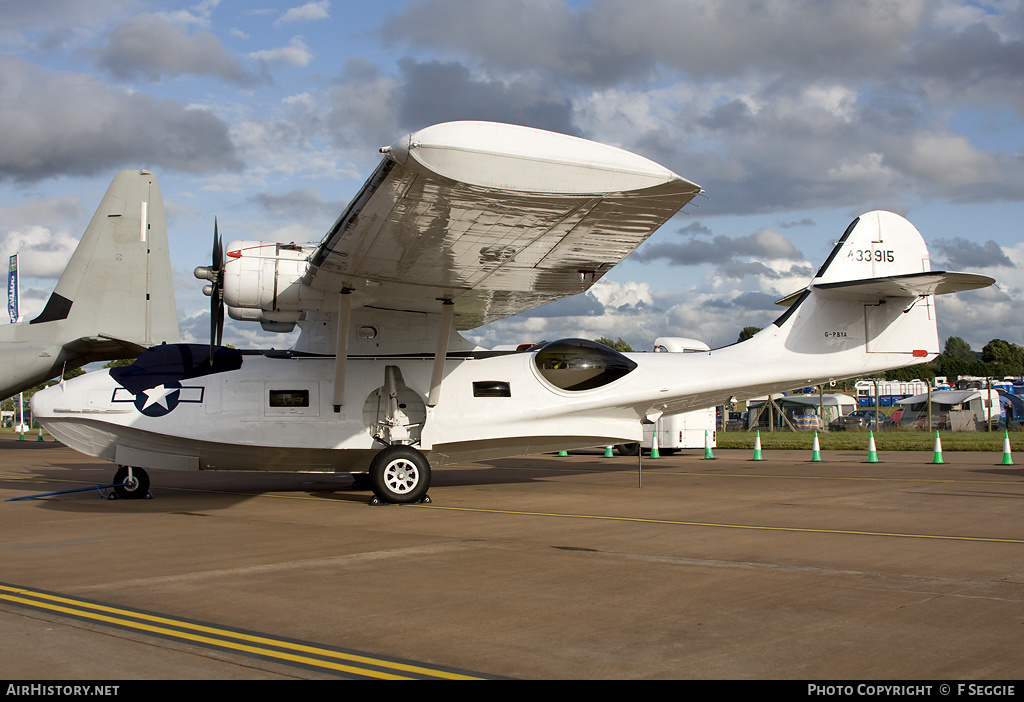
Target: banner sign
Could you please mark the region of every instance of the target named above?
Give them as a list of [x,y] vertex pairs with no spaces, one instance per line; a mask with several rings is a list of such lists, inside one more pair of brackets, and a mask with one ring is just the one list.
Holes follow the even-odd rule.
[[8,309],[11,323],[17,322],[20,315],[19,299],[18,260],[18,254],[10,256],[9,270],[8,293]]

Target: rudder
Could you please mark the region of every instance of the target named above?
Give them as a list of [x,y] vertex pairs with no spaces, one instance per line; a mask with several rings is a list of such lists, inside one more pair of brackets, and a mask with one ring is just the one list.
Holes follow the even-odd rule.
[[919,231],[911,223],[901,216],[888,211],[873,211],[860,216],[852,222],[812,282],[819,285],[843,281],[869,279],[930,271],[930,261],[927,247]]
[[995,281],[985,276],[931,270],[928,249],[919,231],[906,219],[892,212],[874,211],[861,216],[850,225],[808,287],[797,296],[787,298],[792,306],[775,324],[781,328],[789,327],[785,347],[798,353],[827,354],[847,352],[877,356],[877,360],[865,359],[865,367],[893,367],[894,355],[907,359],[901,365],[925,362],[940,351],[933,295],[988,286]]

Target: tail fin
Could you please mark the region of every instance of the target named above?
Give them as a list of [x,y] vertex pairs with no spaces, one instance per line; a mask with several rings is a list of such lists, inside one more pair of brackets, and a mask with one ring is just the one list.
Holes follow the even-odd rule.
[[152,173],[139,170],[126,170],[117,174],[97,210],[41,314],[29,323],[37,325],[63,320],[62,336],[68,341],[77,338],[105,339],[143,348],[163,342],[177,343],[179,336],[162,196],[157,179]]
[[931,270],[928,250],[918,230],[904,218],[891,212],[875,211],[861,216],[850,225],[814,278],[805,290],[779,303],[791,303],[790,309],[774,323],[785,335],[785,348],[796,353],[831,355],[835,364],[846,354],[856,366],[854,353],[863,367],[851,369],[855,372],[872,372],[930,360],[940,351],[933,295],[990,286],[995,281],[987,276]]
[[40,315],[30,321],[0,326],[0,397],[6,397],[87,363],[135,356],[149,346],[180,341],[162,197],[156,177],[147,171],[128,170],[120,172],[114,179]]
[[779,302],[790,307],[781,317],[746,340],[704,353],[633,355],[641,372],[606,396],[608,407],[632,406],[640,418],[674,414],[837,380],[845,379],[930,361],[939,351],[933,295],[988,286],[996,281],[985,276],[930,270],[928,251],[920,234],[906,219],[888,212],[870,212],[852,222],[808,287]]

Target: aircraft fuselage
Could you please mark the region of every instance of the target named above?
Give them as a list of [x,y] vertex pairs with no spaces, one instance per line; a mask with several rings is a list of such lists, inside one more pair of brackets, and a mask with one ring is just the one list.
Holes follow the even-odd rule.
[[[432,355],[349,357],[343,402],[336,412],[332,402],[334,357],[248,354],[218,347],[215,364],[209,364],[206,346],[172,345],[150,349],[130,368],[94,372],[36,394],[33,411],[54,436],[78,451],[123,465],[184,470],[244,470],[318,472],[363,472],[384,445],[407,444],[423,452],[432,465],[640,441],[643,421],[787,388],[828,381],[842,364],[814,353],[804,355],[804,362],[765,367],[750,357],[785,341],[785,334],[775,326],[758,334],[758,344],[739,344],[712,352],[679,354],[623,354],[585,340],[561,340],[527,352],[461,352],[446,359],[441,396],[435,407],[428,407]],[[827,342],[849,360],[843,374],[896,363],[889,354],[865,355],[852,334]]]
[[629,405],[609,410],[609,398],[620,392],[624,377],[596,389],[563,391],[545,380],[534,362],[535,352],[494,355],[484,352],[446,361],[443,393],[436,407],[426,405],[433,360],[431,356],[349,358],[344,401],[337,413],[332,403],[334,358],[322,357],[245,355],[238,369],[167,381],[132,393],[103,370],[37,394],[34,409],[55,437],[84,453],[124,465],[191,470],[249,470],[331,472],[363,472],[385,442],[414,444],[436,465],[459,461],[641,440],[638,412]]

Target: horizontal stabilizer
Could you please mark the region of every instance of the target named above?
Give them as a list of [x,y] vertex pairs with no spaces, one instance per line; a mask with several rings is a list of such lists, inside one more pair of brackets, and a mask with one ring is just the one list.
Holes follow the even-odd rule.
[[97,336],[82,337],[65,343],[63,347],[65,351],[89,362],[107,360],[117,358],[131,358],[140,354],[147,348],[135,341],[116,338],[101,335]]
[[[816,291],[823,297],[833,299],[865,299],[908,298],[931,295],[938,295],[982,288],[994,284],[995,280],[987,276],[958,272],[933,271],[875,278],[828,283],[812,284],[809,288]],[[793,305],[807,289],[802,289],[776,301],[777,305],[788,307]]]
[[775,304],[789,307],[811,291],[822,298],[849,301],[876,301],[891,298],[910,299],[987,287],[995,282],[991,277],[973,274],[930,270],[929,254],[923,238],[914,226],[904,218],[891,212],[875,211],[860,216],[852,222],[808,287],[779,300]]
[[774,304],[781,306],[788,307],[792,306],[808,289],[804,288],[788,295],[786,297],[776,300]]
[[870,299],[905,298],[952,293],[986,287],[995,283],[994,279],[987,276],[958,272],[933,271],[858,280],[812,284],[811,288],[826,298],[841,299]]

